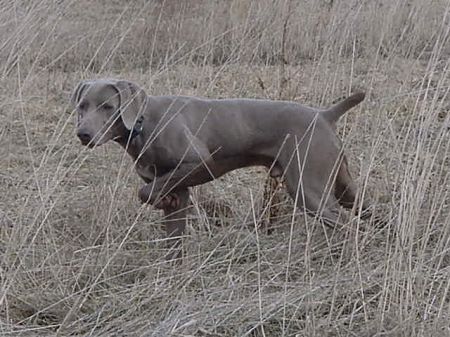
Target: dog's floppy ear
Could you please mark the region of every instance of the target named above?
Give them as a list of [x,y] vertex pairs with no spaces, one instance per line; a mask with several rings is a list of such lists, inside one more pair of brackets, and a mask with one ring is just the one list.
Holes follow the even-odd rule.
[[71,104],[75,107],[76,107],[80,100],[82,96],[82,93],[89,87],[90,83],[90,81],[80,81],[77,86],[72,93],[71,100]]
[[143,89],[137,85],[131,82],[127,81],[120,80],[115,83],[115,86],[119,94],[120,100],[120,112],[122,120],[125,126],[128,130],[132,130],[136,122],[142,115],[144,113],[146,101],[146,95]]

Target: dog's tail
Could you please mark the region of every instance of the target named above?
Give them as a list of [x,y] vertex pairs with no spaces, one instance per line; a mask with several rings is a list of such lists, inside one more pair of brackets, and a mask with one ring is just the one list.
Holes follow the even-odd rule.
[[362,92],[358,92],[338,103],[332,106],[332,107],[321,112],[321,114],[325,120],[326,120],[331,124],[335,124],[337,121],[344,113],[364,100],[366,94]]

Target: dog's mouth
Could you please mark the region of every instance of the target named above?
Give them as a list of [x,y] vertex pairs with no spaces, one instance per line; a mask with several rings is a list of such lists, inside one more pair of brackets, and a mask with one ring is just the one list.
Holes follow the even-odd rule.
[[84,140],[80,139],[80,141],[82,145],[87,147],[91,149],[95,147],[96,145],[94,141],[92,140]]
[[97,135],[92,136],[92,134],[82,130],[77,132],[77,135],[80,142],[83,146],[87,146],[88,148],[92,148],[97,147],[107,142],[109,139],[108,135],[105,134],[100,137]]
[[89,140],[84,140],[80,139],[81,144],[91,149],[94,148],[98,147],[103,145],[109,141],[110,140],[106,138],[102,138],[98,139],[97,137],[95,137]]

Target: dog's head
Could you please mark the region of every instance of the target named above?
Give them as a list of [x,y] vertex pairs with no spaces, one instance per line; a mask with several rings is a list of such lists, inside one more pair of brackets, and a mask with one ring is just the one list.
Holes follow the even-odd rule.
[[136,124],[140,122],[145,109],[146,99],[146,94],[140,87],[131,82],[119,80],[89,80],[80,82],[74,91],[72,95],[71,101],[76,110],[77,118],[77,135],[83,145],[91,147],[102,145],[112,139],[117,139],[125,137],[131,133],[135,128]]

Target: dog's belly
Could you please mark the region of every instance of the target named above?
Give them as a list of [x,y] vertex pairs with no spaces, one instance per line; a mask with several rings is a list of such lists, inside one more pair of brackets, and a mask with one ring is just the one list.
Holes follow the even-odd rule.
[[214,171],[216,177],[220,176],[228,172],[241,168],[255,166],[264,166],[268,168],[272,177],[280,177],[282,174],[282,169],[280,165],[271,158],[264,156],[253,155],[249,156],[237,156],[224,158],[220,158],[214,159]]

